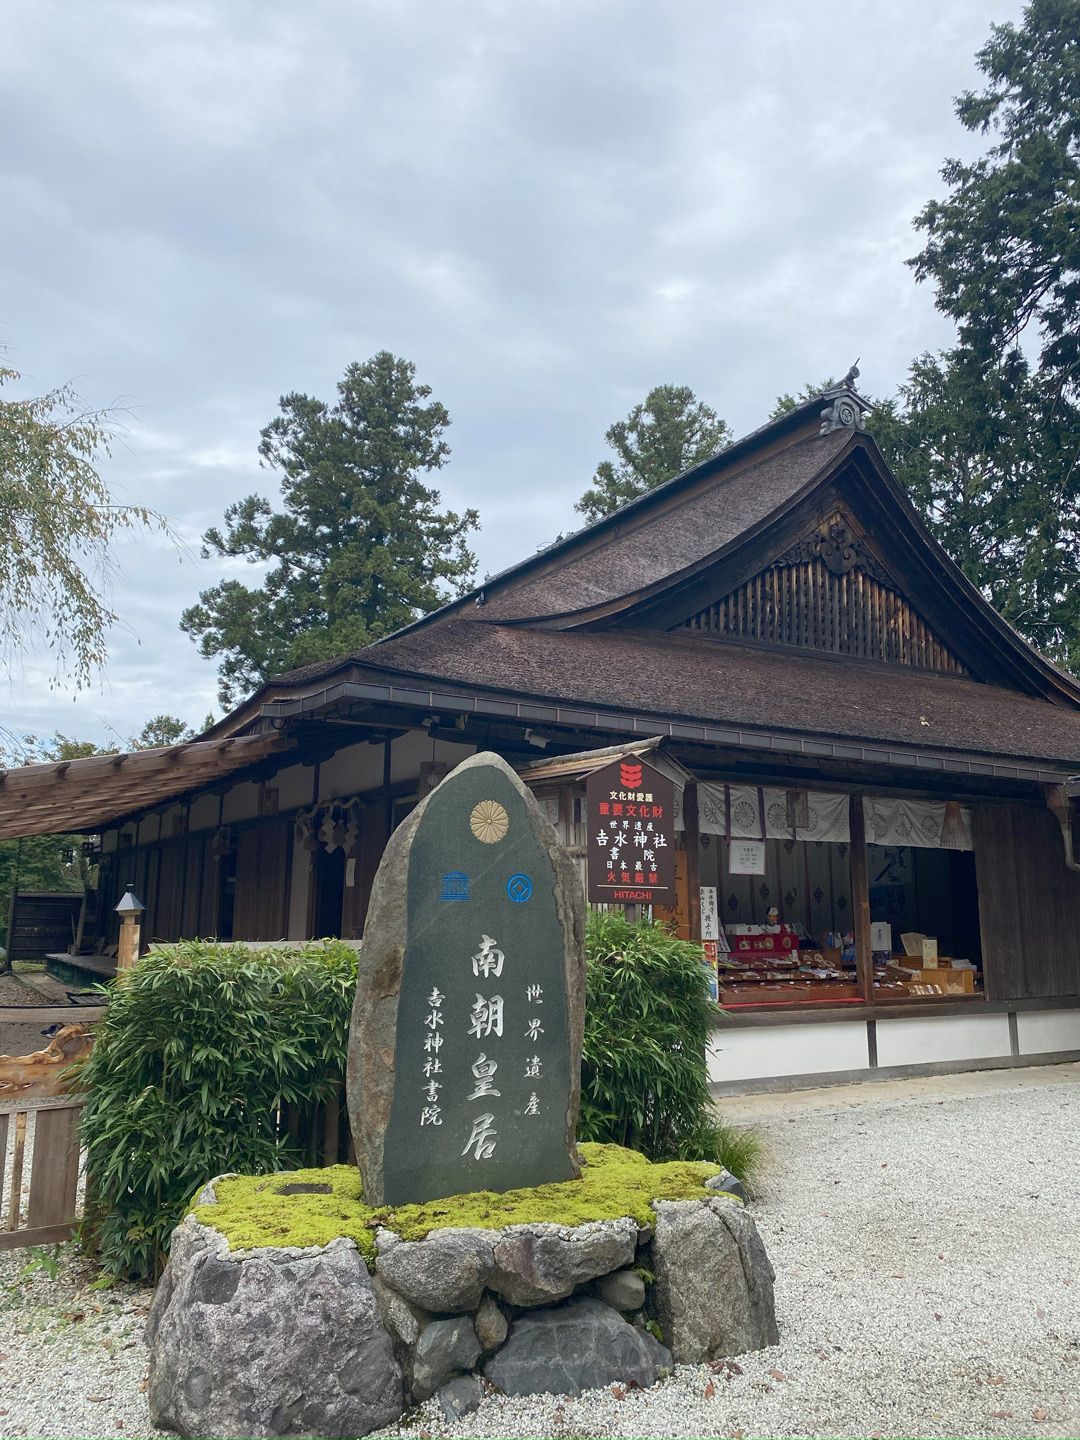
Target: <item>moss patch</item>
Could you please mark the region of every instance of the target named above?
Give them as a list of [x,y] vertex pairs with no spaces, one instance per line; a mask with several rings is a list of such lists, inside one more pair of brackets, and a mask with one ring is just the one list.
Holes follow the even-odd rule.
[[[321,1246],[340,1236],[353,1239],[369,1265],[375,1260],[375,1230],[382,1225],[408,1240],[419,1240],[435,1229],[454,1227],[499,1228],[513,1224],[545,1222],[574,1226],[588,1222],[631,1216],[642,1226],[653,1222],[652,1200],[705,1198],[716,1194],[703,1183],[718,1172],[716,1165],[704,1162],[653,1163],[640,1154],[618,1146],[586,1143],[579,1147],[584,1163],[581,1179],[500,1193],[476,1192],[409,1206],[372,1208],[362,1203],[359,1171],[353,1166],[339,1166],[225,1180],[216,1185],[217,1204],[193,1207],[197,1219],[225,1236],[233,1250],[279,1246]],[[319,1185],[321,1193],[295,1193],[298,1185]]]

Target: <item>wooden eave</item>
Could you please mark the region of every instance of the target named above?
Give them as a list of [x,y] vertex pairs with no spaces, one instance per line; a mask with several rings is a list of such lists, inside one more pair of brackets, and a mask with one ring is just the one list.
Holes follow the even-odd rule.
[[35,835],[92,831],[112,821],[176,800],[222,780],[242,778],[242,772],[272,755],[278,755],[294,746],[294,738],[276,732],[195,742],[169,747],[0,770],[0,839]]
[[830,733],[825,729],[799,732],[755,724],[712,721],[496,688],[415,672],[394,672],[350,662],[324,680],[290,690],[280,686],[277,694],[262,701],[263,717],[288,726],[329,712],[344,715],[377,711],[381,725],[395,709],[406,726],[416,726],[419,716],[432,712],[477,723],[541,726],[566,731],[568,735],[626,736],[626,748],[643,739],[651,746],[659,739],[777,757],[778,761],[841,762],[936,776],[968,776],[989,781],[1060,783],[1076,768],[1073,762],[974,750],[963,750]]

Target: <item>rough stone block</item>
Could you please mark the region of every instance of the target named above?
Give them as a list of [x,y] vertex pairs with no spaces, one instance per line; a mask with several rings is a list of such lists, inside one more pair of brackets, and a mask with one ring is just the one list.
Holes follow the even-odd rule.
[[494,1247],[495,1265],[488,1286],[514,1306],[548,1305],[569,1296],[577,1286],[625,1266],[634,1260],[638,1231],[636,1223],[628,1218],[594,1222],[571,1228],[548,1225],[514,1226],[500,1232]]
[[494,1265],[492,1232],[467,1229],[447,1229],[433,1232],[422,1241],[400,1242],[380,1251],[376,1261],[376,1271],[383,1281],[412,1304],[430,1312],[445,1313],[472,1311],[477,1307]]
[[497,1301],[490,1295],[485,1295],[481,1301],[474,1318],[477,1336],[484,1351],[489,1352],[497,1348],[505,1341],[508,1331],[508,1321]]
[[451,1319],[432,1321],[422,1332],[413,1352],[411,1386],[414,1399],[420,1401],[427,1399],[449,1378],[455,1374],[470,1370],[482,1352],[471,1319],[465,1316],[458,1316]]
[[774,1273],[754,1223],[737,1202],[718,1198],[710,1200],[658,1201],[656,1231],[652,1245],[652,1267],[656,1276],[654,1296],[658,1317],[676,1362],[698,1363],[760,1349],[778,1342],[773,1293]]
[[396,1420],[403,1410],[402,1376],[380,1318],[369,1274],[352,1241],[340,1239],[323,1248],[300,1251],[265,1249],[231,1255],[224,1237],[189,1216],[174,1233],[171,1257],[147,1322],[150,1363],[148,1399],[153,1423],[191,1437],[360,1436]]
[[609,1306],[592,1297],[582,1297],[553,1308],[539,1310],[519,1317],[506,1344],[483,1364],[484,1375],[499,1389],[509,1395],[555,1394],[570,1395],[620,1382],[650,1387],[671,1364],[671,1355],[651,1335],[628,1324]]
[[599,1278],[596,1282],[595,1288],[597,1296],[607,1304],[624,1313],[638,1310],[644,1305],[646,1292],[644,1282],[634,1270],[624,1269]]

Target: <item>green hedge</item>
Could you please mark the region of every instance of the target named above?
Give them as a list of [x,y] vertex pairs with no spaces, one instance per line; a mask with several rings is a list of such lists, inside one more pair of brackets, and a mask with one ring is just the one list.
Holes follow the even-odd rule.
[[[264,1173],[311,1162],[277,1122],[282,1101],[302,1111],[338,1091],[343,1079],[357,964],[356,950],[340,942],[322,941],[293,950],[189,942],[157,948],[111,988],[112,998],[82,1073],[88,1089],[82,1129],[88,1152],[88,1235],[107,1271],[142,1278],[157,1272],[172,1229],[200,1184],[221,1172]],[[705,1049],[714,1008],[707,995],[700,951],[647,921],[635,925],[613,914],[591,916],[587,931],[587,997],[579,1138],[628,1146],[655,1160],[704,1159],[724,1164],[742,1179],[751,1179],[759,1157],[756,1136],[718,1126],[709,1104]]]
[[717,1010],[710,997],[700,947],[677,939],[665,926],[646,920],[632,923],[616,912],[589,915],[586,934],[587,982],[579,1135],[581,1139],[619,1144],[644,1153],[652,1160],[701,1159],[721,1164],[751,1187],[762,1164],[762,1144],[754,1132],[727,1126],[718,1119],[709,1097],[706,1047]]
[[111,987],[111,1000],[81,1078],[88,1088],[82,1131],[88,1154],[87,1230],[107,1271],[141,1278],[155,1274],[170,1233],[199,1184],[223,1171],[266,1172],[302,1163],[305,1158],[288,1135],[278,1135],[278,1112],[282,1101],[299,1108],[315,1105],[341,1087],[358,960],[354,947],[326,940],[292,950],[188,942],[157,948]]

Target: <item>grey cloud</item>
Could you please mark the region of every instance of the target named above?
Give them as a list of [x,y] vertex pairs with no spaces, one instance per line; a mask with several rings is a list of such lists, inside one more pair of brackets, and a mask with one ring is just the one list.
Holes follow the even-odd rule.
[[[603,431],[658,381],[689,382],[742,432],[762,422],[777,393],[843,368],[861,353],[867,388],[888,394],[916,352],[948,342],[948,330],[902,263],[917,246],[910,217],[936,188],[941,159],[970,145],[952,117],[951,96],[975,80],[973,57],[993,21],[1018,17],[1020,3],[890,1],[869,7],[770,0],[756,7],[605,0],[474,0],[211,4],[8,0],[0,62],[1,341],[38,387],[76,376],[94,404],[121,397],[135,415],[108,468],[117,486],[167,512],[191,546],[231,499],[277,484],[257,463],[257,436],[287,389],[329,394],[345,365],[384,346],[409,356],[453,416],[451,465],[437,478],[447,504],[480,507],[479,569],[495,571],[575,523],[572,506],[603,454]],[[6,709],[40,728],[107,713],[125,734],[162,707],[199,719],[214,696],[214,670],[175,627],[181,609],[223,572],[213,562],[183,563],[158,539],[122,547],[115,599],[130,630],[118,631],[104,690],[70,704],[25,672]]]

